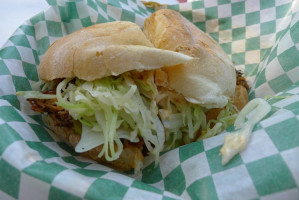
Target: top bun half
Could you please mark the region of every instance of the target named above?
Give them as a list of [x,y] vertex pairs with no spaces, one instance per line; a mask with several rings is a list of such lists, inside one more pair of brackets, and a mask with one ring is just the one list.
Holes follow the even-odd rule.
[[162,9],[157,11],[144,21],[145,22],[143,30],[148,39],[153,43],[156,48],[164,49],[182,53],[199,59],[182,65],[165,69],[168,72],[169,84],[171,88],[184,95],[188,101],[197,103],[207,108],[217,108],[225,106],[228,102],[228,99],[234,94],[236,83],[235,70],[231,61],[224,51],[221,48],[209,35],[203,32],[177,12],[166,9]]
[[137,24],[131,22],[121,21],[108,23],[98,24],[85,28],[83,28],[60,39],[54,42],[43,56],[40,63],[38,71],[40,79],[47,81],[59,78],[68,78],[77,77],[84,80],[91,81],[112,75],[118,75],[127,71],[134,70],[149,70],[169,66],[175,66],[195,59],[189,56],[175,52],[154,48],[153,44],[147,39]]

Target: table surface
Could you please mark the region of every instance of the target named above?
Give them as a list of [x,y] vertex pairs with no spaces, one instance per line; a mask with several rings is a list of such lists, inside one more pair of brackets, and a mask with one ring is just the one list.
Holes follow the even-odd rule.
[[[8,39],[21,24],[26,20],[38,13],[48,8],[49,6],[45,0],[8,0],[10,1],[4,0],[0,0],[0,49]],[[150,1],[154,1],[162,3],[173,4],[181,0],[152,0]]]

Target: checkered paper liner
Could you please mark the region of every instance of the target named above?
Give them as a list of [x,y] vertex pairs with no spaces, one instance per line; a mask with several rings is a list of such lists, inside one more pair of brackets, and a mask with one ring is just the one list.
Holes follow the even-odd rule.
[[169,9],[177,10],[201,29],[209,33],[222,47],[232,59],[238,69],[243,70],[251,87],[250,98],[275,95],[289,98],[275,98],[268,100],[272,106],[272,112],[255,127],[251,140],[246,150],[236,157],[227,166],[222,166],[219,150],[222,146],[224,137],[231,129],[220,135],[184,146],[161,154],[159,165],[155,168],[151,160],[145,158],[145,168],[139,176],[129,172],[121,173],[81,157],[59,140],[43,124],[40,116],[30,110],[30,105],[22,98],[15,95],[16,91],[31,90],[32,85],[38,80],[37,69],[40,59],[51,43],[65,35],[83,27],[98,23],[119,20],[133,21],[142,26],[144,20],[153,10],[146,9],[142,4],[133,0],[99,0],[69,1],[47,0],[51,8],[36,15],[19,27],[6,43],[0,51],[0,199],[171,199],[299,199],[299,193],[299,61],[299,1],[283,0],[206,0],[168,6]]

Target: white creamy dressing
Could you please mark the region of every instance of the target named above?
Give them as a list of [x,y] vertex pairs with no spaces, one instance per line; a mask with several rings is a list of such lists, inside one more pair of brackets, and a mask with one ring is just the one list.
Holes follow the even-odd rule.
[[[224,144],[220,150],[222,157],[222,164],[225,165],[237,154],[244,150],[248,143],[253,129],[255,125],[267,115],[271,111],[271,107],[264,99],[257,98],[250,101],[242,110],[239,114],[234,124],[235,129],[239,129],[234,132],[225,136],[224,140]],[[245,121],[246,117],[247,119],[246,123]]]

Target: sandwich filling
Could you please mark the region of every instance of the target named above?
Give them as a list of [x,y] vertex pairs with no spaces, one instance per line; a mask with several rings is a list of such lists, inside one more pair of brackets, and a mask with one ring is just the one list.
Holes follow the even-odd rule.
[[162,69],[138,72],[137,70],[124,73],[118,76],[111,76],[91,81],[86,81],[76,78],[55,80],[50,83],[45,83],[41,92],[37,91],[19,92],[19,95],[24,95],[32,105],[33,110],[43,113],[46,112],[53,118],[58,126],[73,126],[78,134],[81,134],[81,138],[75,149],[76,152],[86,152],[100,145],[104,145],[98,157],[104,157],[108,161],[112,161],[118,159],[123,149],[123,140],[127,140],[133,143],[144,143],[146,150],[155,156],[156,163],[158,162],[159,152],[167,150],[192,142],[205,135],[209,136],[213,136],[221,132],[228,127],[232,125],[237,115],[237,110],[230,101],[225,108],[221,110],[217,118],[207,122],[205,113],[208,110],[198,105],[189,102],[180,94],[168,88],[167,75]]

